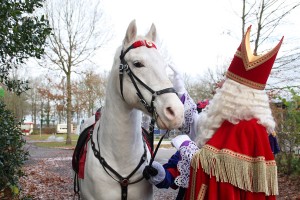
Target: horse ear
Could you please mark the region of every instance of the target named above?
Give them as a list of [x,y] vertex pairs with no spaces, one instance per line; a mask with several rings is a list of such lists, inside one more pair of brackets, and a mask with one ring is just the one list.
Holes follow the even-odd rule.
[[136,20],[134,20],[136,19],[132,20],[127,29],[125,37],[123,43],[124,41],[124,45],[129,43],[134,40],[137,34]]
[[155,42],[156,40],[157,35],[156,28],[154,24],[152,24],[150,29],[146,36],[146,37]]

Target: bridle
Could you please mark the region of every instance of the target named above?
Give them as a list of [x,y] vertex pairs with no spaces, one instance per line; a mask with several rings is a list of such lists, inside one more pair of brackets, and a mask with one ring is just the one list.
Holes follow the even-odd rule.
[[[155,44],[149,41],[144,40],[140,40],[135,42],[124,51],[122,49],[120,57],[121,62],[119,68],[119,72],[120,88],[122,97],[125,101],[123,93],[123,79],[124,73],[125,71],[130,78],[137,92],[138,98],[139,96],[140,101],[151,115],[156,115],[157,118],[157,114],[155,110],[154,104],[153,104],[156,97],[157,96],[166,93],[176,93],[175,89],[173,88],[167,88],[157,91],[155,91],[148,86],[135,75],[130,68],[126,60],[125,59],[125,55],[132,49],[137,48],[142,46],[146,46],[148,48],[156,48]],[[139,88],[137,84],[137,82],[139,83],[145,88],[152,94],[152,98],[150,104],[146,101]]]
[[[120,57],[121,62],[119,68],[120,89],[123,100],[125,100],[123,93],[123,83],[124,71],[129,76],[137,92],[138,98],[139,96],[140,101],[151,115],[152,117],[149,127],[149,134],[151,135],[150,139],[151,149],[151,154],[153,149],[154,135],[153,137],[155,123],[158,116],[155,108],[154,103],[156,96],[166,93],[176,93],[176,90],[173,88],[167,88],[157,91],[153,90],[143,82],[133,73],[128,64],[125,58],[126,53],[132,49],[137,48],[142,46],[146,46],[148,48],[156,48],[155,44],[149,41],[144,40],[140,40],[135,42],[124,51],[122,49]],[[96,149],[95,144],[93,140],[93,136],[91,136],[91,144],[93,152],[95,156],[99,161],[106,173],[121,185],[121,199],[126,200],[128,195],[128,185],[140,182],[144,178],[143,176],[138,179],[134,181],[129,180],[142,165],[147,159],[147,154],[146,145],[144,139],[144,152],[138,164],[135,168],[128,176],[124,177],[122,176],[110,166],[100,154],[100,147],[98,137],[97,140],[98,146],[98,150]],[[146,101],[139,88],[137,82],[149,91],[152,95],[150,104]],[[150,161],[150,165],[152,164],[158,148],[160,144],[161,140],[160,140],[155,152]],[[99,131],[100,125],[99,126],[97,132]],[[111,175],[114,174],[114,176]]]
[[[155,98],[159,95],[161,95],[167,93],[175,93],[177,94],[176,90],[172,87],[171,88],[167,88],[157,91],[155,91],[148,86],[135,75],[130,68],[126,60],[125,59],[125,55],[132,49],[144,46],[148,48],[155,48],[156,50],[156,45],[150,41],[144,40],[138,40],[128,47],[125,51],[121,50],[120,60],[121,62],[119,67],[119,71],[120,89],[123,100],[125,101],[125,99],[123,93],[123,81],[124,73],[126,72],[134,86],[137,92],[137,96],[139,97],[140,101],[142,104],[147,110],[151,115],[152,118],[149,126],[150,140],[150,144],[151,152],[153,149],[153,141],[154,143],[153,137],[154,129],[156,120],[157,120],[158,115],[155,108],[154,104]],[[141,92],[137,84],[137,82],[149,91],[152,95],[152,97],[150,103],[147,102]]]

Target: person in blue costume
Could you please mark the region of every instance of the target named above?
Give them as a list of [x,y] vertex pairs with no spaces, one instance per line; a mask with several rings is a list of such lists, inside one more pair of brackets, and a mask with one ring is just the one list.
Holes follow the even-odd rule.
[[277,136],[275,131],[270,134],[269,135],[269,140],[271,148],[272,151],[274,155],[278,154],[280,152],[280,148],[277,140]]

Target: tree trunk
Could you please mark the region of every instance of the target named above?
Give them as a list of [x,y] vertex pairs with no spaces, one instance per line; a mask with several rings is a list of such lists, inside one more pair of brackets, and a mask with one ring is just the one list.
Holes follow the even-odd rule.
[[68,71],[70,72],[66,74],[67,78],[67,133],[66,144],[70,144],[72,143],[71,136],[71,132],[72,132],[71,128],[72,118],[71,114],[72,110],[71,99],[71,71]]
[[47,103],[46,118],[46,122],[48,128],[50,124],[50,101],[48,97]]

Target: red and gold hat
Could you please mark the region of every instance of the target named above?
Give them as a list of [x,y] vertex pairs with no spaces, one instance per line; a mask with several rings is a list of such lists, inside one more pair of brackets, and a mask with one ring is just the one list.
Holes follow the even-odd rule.
[[262,55],[255,56],[251,50],[250,45],[250,35],[251,25],[247,30],[247,31],[239,47],[236,52],[232,61],[227,71],[226,76],[231,79],[235,81],[255,89],[264,90],[265,86],[278,52],[282,43],[284,36],[280,41],[275,48],[268,52]]

